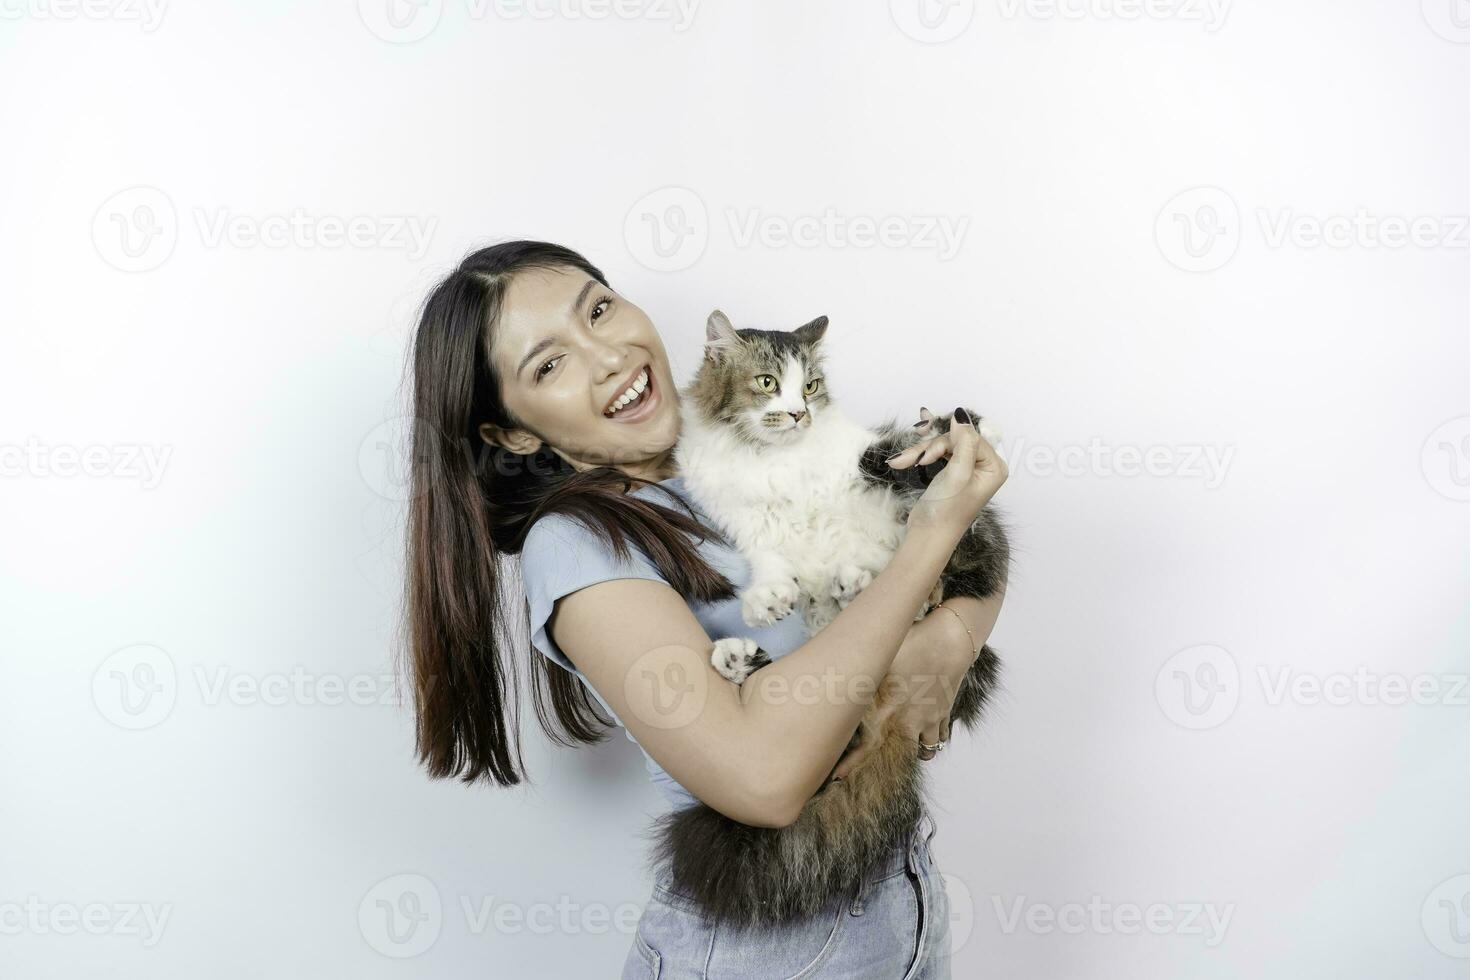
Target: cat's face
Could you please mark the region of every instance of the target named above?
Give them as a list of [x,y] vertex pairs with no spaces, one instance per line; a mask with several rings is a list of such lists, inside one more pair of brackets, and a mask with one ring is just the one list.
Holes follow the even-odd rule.
[[701,418],[709,423],[730,426],[747,441],[784,446],[800,439],[814,425],[829,402],[819,345],[829,321],[822,316],[792,331],[736,330],[718,309],[709,317],[704,360],[687,392]]

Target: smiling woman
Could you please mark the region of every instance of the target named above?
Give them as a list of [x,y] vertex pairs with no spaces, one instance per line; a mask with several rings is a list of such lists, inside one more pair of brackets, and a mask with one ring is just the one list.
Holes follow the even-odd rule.
[[[949,460],[891,562],[832,622],[810,637],[797,616],[759,629],[743,624],[737,590],[751,583],[751,565],[686,497],[672,456],[681,425],[677,390],[662,339],[640,308],[613,290],[599,270],[575,252],[542,242],[513,242],[476,251],[432,291],[423,308],[414,346],[414,429],[408,573],[408,642],[414,682],[419,757],[432,776],[515,784],[525,776],[520,753],[504,619],[518,597],[501,574],[503,554],[520,554],[537,716],[550,736],[566,744],[597,742],[617,723],[644,752],[652,779],[674,808],[700,803],[752,828],[790,826],[833,770],[886,673],[923,671],[954,692],[998,614],[999,602],[946,608],[936,622],[912,620],[962,537],[1005,477],[1004,466],[969,423],[956,425],[930,449]],[[837,895],[818,916],[741,935],[704,927],[661,875],[628,956],[624,977],[746,976],[947,977],[947,913],[942,882],[928,849],[927,818],[902,831],[854,895]],[[867,680],[830,699],[748,698],[709,666],[714,636],[746,635],[774,658],[760,676],[795,686],[841,671]]]

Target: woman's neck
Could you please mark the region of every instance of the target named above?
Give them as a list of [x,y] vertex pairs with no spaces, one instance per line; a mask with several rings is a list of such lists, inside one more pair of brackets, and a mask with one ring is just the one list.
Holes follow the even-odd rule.
[[652,458],[635,463],[617,466],[618,470],[633,477],[654,482],[660,482],[678,475],[672,448],[670,449]]

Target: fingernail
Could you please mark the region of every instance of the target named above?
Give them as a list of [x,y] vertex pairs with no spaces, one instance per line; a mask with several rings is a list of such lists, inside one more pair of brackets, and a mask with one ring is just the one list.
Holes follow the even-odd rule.
[[964,407],[956,407],[954,414],[955,418],[959,420],[963,424],[970,424],[970,418]]

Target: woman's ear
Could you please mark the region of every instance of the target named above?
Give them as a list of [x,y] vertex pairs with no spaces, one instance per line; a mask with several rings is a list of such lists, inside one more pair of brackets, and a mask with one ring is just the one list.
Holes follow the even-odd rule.
[[483,441],[491,445],[499,446],[518,455],[530,455],[541,447],[543,440],[524,429],[505,429],[488,422],[480,424],[478,431]]

